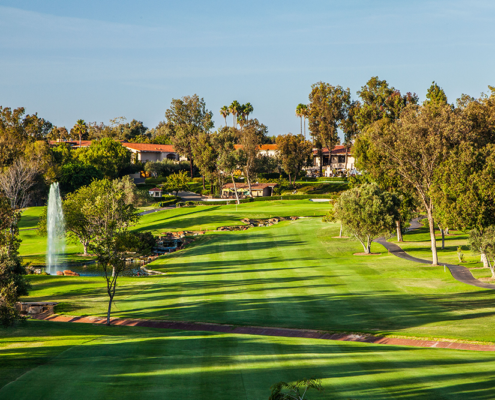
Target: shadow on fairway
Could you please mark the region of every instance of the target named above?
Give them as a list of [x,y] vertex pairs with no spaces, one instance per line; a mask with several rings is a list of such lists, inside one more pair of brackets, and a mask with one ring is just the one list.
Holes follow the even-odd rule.
[[[311,399],[348,398],[365,399],[492,399],[495,380],[495,355],[483,353],[372,345],[285,338],[266,338],[195,332],[164,332],[157,329],[91,326],[92,334],[102,336],[84,345],[43,347],[35,345],[26,348],[18,347],[0,350],[3,371],[8,370],[11,374],[10,380],[18,380],[0,390],[0,398],[30,399],[35,398],[66,399],[68,395],[74,400],[91,398],[97,400],[112,397],[122,399],[141,399],[145,394],[155,398],[181,399],[185,400],[268,399],[270,385],[280,381],[292,381],[306,377],[321,378],[325,391],[311,394]],[[60,324],[48,323],[54,326],[37,326],[60,334],[73,330],[83,335],[89,333],[75,324],[62,329]],[[24,371],[21,366],[37,367],[36,372],[21,376]]]

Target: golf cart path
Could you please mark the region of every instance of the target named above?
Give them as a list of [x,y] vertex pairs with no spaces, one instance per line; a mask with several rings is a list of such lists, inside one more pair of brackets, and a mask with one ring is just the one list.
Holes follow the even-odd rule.
[[[459,282],[478,287],[491,290],[495,289],[495,285],[482,282],[473,277],[472,273],[467,268],[463,266],[445,263],[439,263],[440,266],[444,266],[448,268],[454,278]],[[413,262],[425,264],[431,264],[431,261],[414,257],[405,252],[403,249],[396,244],[388,242],[383,238],[379,238],[374,241],[385,247],[389,252],[398,257]],[[421,225],[416,218],[411,223],[409,230],[418,229]]]
[[[334,333],[315,330],[249,326],[237,326],[225,324],[160,320],[125,319],[111,318],[111,325],[120,326],[128,326],[178,330],[185,331],[196,331],[264,336],[268,336],[315,339],[365,343],[370,344],[435,348],[480,351],[495,351],[495,344],[484,344],[466,343],[443,340],[426,340],[410,338],[393,338],[361,333]],[[40,320],[62,322],[83,323],[105,325],[106,318],[57,315],[58,314],[45,315],[41,314],[32,317]]]

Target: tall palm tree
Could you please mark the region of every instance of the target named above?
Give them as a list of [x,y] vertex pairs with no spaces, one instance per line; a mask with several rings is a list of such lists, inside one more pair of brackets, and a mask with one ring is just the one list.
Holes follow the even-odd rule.
[[231,115],[230,114],[229,107],[225,106],[223,106],[220,110],[220,114],[224,117],[226,126],[228,126],[227,121],[227,116]]
[[249,116],[254,110],[253,106],[249,102],[242,106],[243,110],[243,113],[247,121]]
[[241,110],[242,107],[240,103],[236,100],[235,99],[229,107],[229,113],[233,115],[234,127],[237,127],[237,122],[236,124],[237,116]]
[[78,119],[72,130],[75,134],[79,136],[79,145],[81,145],[82,136],[86,134],[87,132],[87,126],[85,121],[81,119]]
[[303,110],[304,104],[301,103],[297,105],[295,112],[296,117],[299,117],[300,119],[300,132],[302,136],[302,126]]
[[303,104],[302,105],[301,111],[302,115],[302,119],[304,119],[304,136],[306,139],[306,120],[308,116],[308,110],[307,105]]

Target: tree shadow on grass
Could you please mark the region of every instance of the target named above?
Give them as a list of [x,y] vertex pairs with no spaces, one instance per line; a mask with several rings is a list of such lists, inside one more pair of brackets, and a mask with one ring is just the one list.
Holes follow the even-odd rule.
[[[386,346],[286,338],[271,338],[197,332],[161,331],[157,329],[104,327],[93,326],[94,333],[102,335],[102,339],[68,349],[63,345],[58,351],[59,357],[54,358],[39,346],[0,350],[4,368],[9,368],[20,359],[25,364],[34,366],[41,365],[36,374],[25,375],[1,391],[3,398],[38,398],[63,399],[69,393],[74,400],[81,398],[106,399],[111,389],[112,396],[123,399],[139,399],[149,395],[155,398],[174,398],[186,400],[199,400],[264,399],[268,398],[270,386],[279,381],[292,381],[313,376],[322,379],[325,392],[312,394],[310,399],[347,398],[386,399],[447,399],[451,398],[492,399],[495,380],[495,358],[494,354]],[[64,382],[62,387],[55,382]]]

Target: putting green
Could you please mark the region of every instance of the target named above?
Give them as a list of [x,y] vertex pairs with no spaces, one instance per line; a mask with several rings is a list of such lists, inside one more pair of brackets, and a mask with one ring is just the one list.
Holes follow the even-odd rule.
[[111,327],[31,321],[23,327],[13,330],[0,330],[2,337],[0,345],[0,398],[22,400],[45,399],[168,399],[195,400],[268,399],[270,385],[280,381],[292,381],[306,377],[321,378],[325,390],[321,393],[311,393],[310,399],[485,399],[492,398],[495,369],[495,355],[490,353],[383,346],[304,339],[240,335],[166,331],[155,329],[124,327]]

